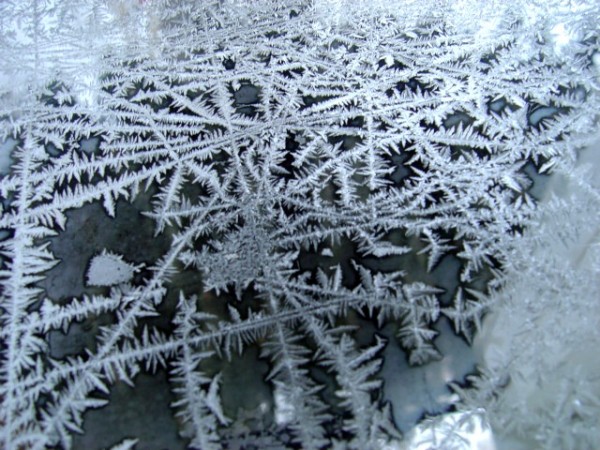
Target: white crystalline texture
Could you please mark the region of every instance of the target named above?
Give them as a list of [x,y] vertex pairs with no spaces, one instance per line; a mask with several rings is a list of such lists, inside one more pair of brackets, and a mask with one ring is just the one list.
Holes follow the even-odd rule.
[[124,261],[121,256],[103,250],[101,254],[97,255],[92,259],[86,276],[87,285],[92,286],[112,286],[131,281],[135,273],[140,267]]
[[[139,372],[167,372],[174,400],[169,411],[190,448],[279,448],[373,450],[398,448],[402,426],[388,402],[408,404],[405,396],[387,396],[385,389],[399,379],[381,354],[393,345],[401,346],[411,364],[428,364],[442,356],[461,357],[442,347],[437,325],[444,315],[475,348],[487,369],[462,391],[457,411],[485,409],[499,449],[502,439],[516,431],[544,450],[598,448],[598,322],[600,193],[582,159],[600,117],[598,0],[396,0],[6,0],[0,2],[0,147],[9,152],[0,186],[0,449],[90,448],[76,434],[92,439],[87,411],[105,406],[116,383],[135,384]],[[74,227],[71,212],[101,205],[117,225],[117,205],[134,202],[141,215],[154,221],[157,240],[143,257],[149,266],[143,277],[133,277],[139,268],[127,250],[140,241],[123,232],[101,245],[123,252],[99,251],[89,262],[85,279],[88,286],[111,287],[82,295],[75,285],[59,300],[43,290],[52,267],[65,271],[70,255],[54,255],[53,239],[66,239]],[[68,330],[73,324],[89,325],[94,345],[61,359],[49,352],[48,333]],[[227,399],[247,391],[253,376],[269,391],[267,420],[246,420]],[[450,433],[441,449],[461,448],[463,423],[477,431],[476,413],[432,424],[435,432],[421,435],[422,448],[439,448],[439,432]],[[123,424],[123,435],[92,445],[107,448],[136,431]],[[141,431],[137,448],[158,448],[148,432]],[[235,377],[229,375],[246,358],[257,365]],[[441,397],[426,389],[427,402]],[[258,435],[262,441],[233,444]],[[546,201],[542,193],[552,191],[557,198]],[[444,372],[443,383],[459,379]]]

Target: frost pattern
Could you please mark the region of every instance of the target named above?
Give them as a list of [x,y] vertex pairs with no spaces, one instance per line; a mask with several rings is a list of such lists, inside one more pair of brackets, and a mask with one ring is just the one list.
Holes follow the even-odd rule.
[[[72,434],[82,431],[84,411],[105,406],[112,385],[118,380],[133,384],[138,372],[167,368],[176,398],[172,406],[191,448],[214,449],[242,438],[221,405],[222,380],[209,363],[216,358],[232,359],[254,344],[271,367],[268,375],[280,418],[260,437],[265,447],[380,449],[399,440],[378,376],[385,340],[374,334],[369,344],[359,342],[353,316],[398,325],[397,337],[414,365],[437,357],[432,326],[442,313],[453,321],[456,331],[471,339],[496,296],[488,293],[485,280],[511,273],[517,240],[537,214],[529,173],[544,173],[570,166],[590,138],[599,106],[597,58],[599,10],[595,2],[546,2],[540,7],[518,3],[504,6],[491,1],[482,9],[469,1],[349,4],[339,1],[192,2],[165,0],[134,2],[5,1],[1,7],[3,58],[9,68],[2,73],[2,137],[18,140],[12,172],[0,180],[3,205],[0,228],[10,232],[2,242],[0,442],[3,449],[72,447]],[[143,194],[152,198],[144,214],[156,222],[156,235],[169,239],[170,248],[137,278],[63,303],[47,297],[38,284],[57,263],[47,240],[66,229],[68,212],[99,201],[109,216],[115,216],[119,202],[133,201]],[[95,348],[64,359],[53,358],[48,349],[47,333],[102,314],[113,319],[97,331]],[[441,289],[400,269],[408,261],[419,261],[430,273],[447,254],[461,260],[460,285],[452,304],[440,305]],[[153,322],[174,289],[178,302],[168,331]],[[194,286],[181,289],[175,279],[184,272],[197,274]],[[323,394],[332,385],[335,396]]]
[[95,256],[91,261],[86,276],[88,286],[111,286],[132,281],[135,272],[139,270],[140,266],[135,266],[124,261],[122,257],[113,253],[104,250],[101,254]]

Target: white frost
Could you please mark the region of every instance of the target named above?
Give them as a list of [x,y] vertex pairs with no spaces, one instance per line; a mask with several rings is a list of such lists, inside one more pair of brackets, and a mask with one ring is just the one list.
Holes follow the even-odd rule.
[[104,250],[101,254],[94,256],[91,261],[87,274],[87,286],[111,286],[131,281],[134,275],[143,265],[136,266],[123,260],[122,256]]

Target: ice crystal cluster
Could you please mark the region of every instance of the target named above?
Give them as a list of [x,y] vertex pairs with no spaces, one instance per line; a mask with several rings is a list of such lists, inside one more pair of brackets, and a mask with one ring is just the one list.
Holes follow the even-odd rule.
[[[381,353],[389,341],[356,325],[392,323],[412,365],[438,358],[433,325],[443,316],[470,342],[484,323],[492,323],[487,341],[481,338],[484,363],[479,374],[456,386],[462,402],[455,407],[488,412],[495,433],[531,440],[530,448],[591,448],[598,442],[599,387],[584,362],[598,349],[598,186],[587,180],[580,151],[592,142],[600,101],[599,7],[597,1],[5,0],[0,7],[0,131],[3,142],[14,142],[10,171],[1,178],[0,447],[7,449],[72,448],[74,436],[86,429],[85,411],[105,407],[116,383],[134,384],[141,373],[167,372],[173,398],[171,409],[189,449],[248,448],[365,449],[399,448],[402,439],[382,393]],[[42,286],[48,271],[66,264],[54,255],[51,243],[66,232],[71,214],[87,205],[101,203],[106,215],[119,221],[119,205],[147,198],[141,217],[154,220],[155,239],[168,243],[158,257],[134,258],[107,243],[87,262],[85,294],[53,299]],[[224,392],[245,388],[224,383],[219,367],[257,347],[268,366],[273,418],[262,429],[250,428],[222,405]],[[67,333],[81,321],[102,320],[88,335],[93,344],[74,354],[58,358],[50,348],[50,333]],[[461,262],[456,292],[444,293],[428,276],[448,256]],[[546,200],[538,185],[549,176],[573,187]],[[445,433],[431,434],[428,448],[461,448]],[[581,243],[573,258],[560,253],[559,246]],[[494,331],[492,320],[483,320],[488,311],[495,323],[509,323],[506,335]],[[132,448],[143,437],[129,434],[119,448]]]

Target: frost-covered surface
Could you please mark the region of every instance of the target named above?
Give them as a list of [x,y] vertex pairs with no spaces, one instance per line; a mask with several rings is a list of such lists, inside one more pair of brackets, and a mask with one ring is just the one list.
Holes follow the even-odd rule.
[[[556,175],[537,214],[536,227],[524,233],[505,273],[504,287],[492,294],[496,309],[486,321],[486,326],[474,343],[477,352],[481,353],[490,376],[472,380],[477,388],[463,393],[468,405],[487,405],[488,413],[502,435],[500,450],[536,448],[536,441],[543,442],[546,448],[577,449],[596,448],[600,432],[600,361],[597,356],[600,337],[598,325],[600,318],[600,196],[598,143],[585,150],[577,166]],[[488,397],[490,388],[497,382],[503,384],[502,395],[496,398]]]
[[95,256],[91,261],[86,276],[88,285],[93,286],[113,286],[118,284],[131,282],[135,273],[139,268],[123,260],[122,256],[105,251],[100,254]]
[[[203,1],[4,2],[0,8],[2,20],[2,137],[18,139],[12,173],[0,180],[3,207],[0,228],[10,231],[3,241],[0,442],[3,448],[71,447],[73,434],[84,428],[83,412],[105,405],[114,382],[134,383],[139,371],[168,370],[174,398],[173,411],[190,448],[211,449],[253,439],[263,448],[394,448],[400,439],[382,395],[380,356],[387,342],[376,334],[358,339],[357,317],[398,325],[397,338],[415,365],[438,358],[432,326],[444,313],[464,337],[470,340],[489,307],[518,286],[527,242],[527,231],[543,212],[532,195],[528,173],[562,171],[573,176],[594,199],[598,191],[572,168],[579,150],[590,142],[598,110],[598,7],[595,2],[510,3],[458,1],[345,3],[340,1]],[[65,299],[50,299],[40,287],[47,270],[60,263],[50,251],[48,239],[64,232],[68,211],[99,201],[109,216],[117,215],[119,202],[143,196],[152,196],[144,215],[155,221],[157,238],[169,240],[168,250],[133,278],[138,263],[110,248],[90,265],[108,258],[132,271],[91,295]],[[225,384],[214,360],[239,358],[244,349],[257,346],[268,365],[274,409],[272,422],[253,435],[222,408],[223,393],[237,387]],[[555,433],[569,433],[574,422],[587,420],[598,410],[580,409],[559,421],[552,414],[540,415],[534,403],[518,405],[527,421],[507,425],[512,409],[493,402],[511,380],[492,374],[478,379],[479,392],[462,391],[468,408],[490,407],[492,427],[522,426],[542,445],[556,449]],[[95,345],[67,358],[55,358],[48,348],[48,335],[98,316],[105,322],[94,333]],[[448,304],[441,304],[442,290],[404,269],[419,260],[429,273],[449,255],[460,260],[459,285]],[[587,428],[591,436],[572,433],[573,449],[599,434],[597,429]],[[178,299],[175,314],[158,317],[172,297]],[[573,199],[577,217],[585,218],[584,199]],[[182,287],[176,280],[192,272],[194,281]],[[545,377],[543,363],[525,376]],[[562,272],[548,275],[560,290],[572,285],[556,283]],[[523,282],[546,287],[546,280],[529,277]],[[537,344],[556,330],[543,326]],[[573,285],[584,290],[584,276]],[[579,342],[558,340],[555,346]]]

